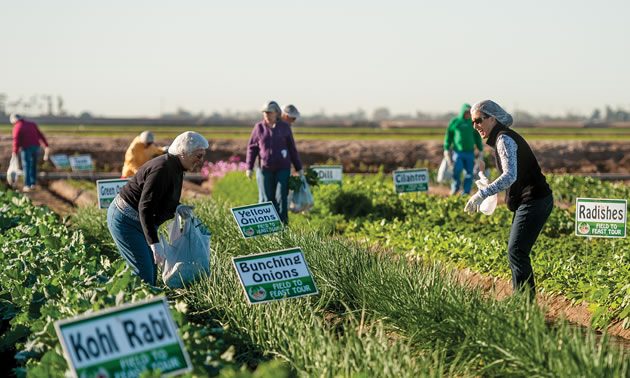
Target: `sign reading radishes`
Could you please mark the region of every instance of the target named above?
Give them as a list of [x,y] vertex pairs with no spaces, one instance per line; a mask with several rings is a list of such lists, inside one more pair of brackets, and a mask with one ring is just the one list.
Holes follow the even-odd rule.
[[237,207],[231,209],[233,215],[243,236],[247,238],[278,232],[283,230],[283,225],[272,202],[265,202],[259,204]]
[[301,248],[294,248],[276,251],[253,255],[231,258],[237,272],[249,304],[260,303],[283,299],[318,294],[317,289],[303,254]]
[[93,171],[93,165],[91,155],[79,155],[77,156],[70,156],[69,160],[72,171]]
[[626,238],[626,224],[627,200],[607,199],[576,198],[576,204],[575,235],[580,236],[614,238]]
[[189,357],[179,336],[166,299],[162,297],[105,310],[71,319],[62,320],[55,323],[55,329],[74,377],[137,377],[146,371],[159,370],[166,375],[173,375],[191,371],[192,367]]
[[396,193],[416,192],[423,191],[428,191],[429,181],[429,174],[427,169],[411,169],[409,170],[398,170],[393,172],[393,180]]

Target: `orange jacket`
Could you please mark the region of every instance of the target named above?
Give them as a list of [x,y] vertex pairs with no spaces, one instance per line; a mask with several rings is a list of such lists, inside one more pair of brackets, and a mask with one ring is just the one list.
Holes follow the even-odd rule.
[[122,177],[130,177],[134,175],[138,169],[140,167],[155,156],[163,153],[162,149],[153,144],[148,146],[141,142],[138,135],[132,142],[128,148],[125,155],[125,160],[122,171]]

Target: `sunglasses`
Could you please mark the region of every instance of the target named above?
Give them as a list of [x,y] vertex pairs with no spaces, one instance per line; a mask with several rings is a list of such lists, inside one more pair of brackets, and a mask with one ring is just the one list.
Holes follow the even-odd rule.
[[473,124],[481,124],[485,119],[489,118],[489,116],[482,116],[472,120]]

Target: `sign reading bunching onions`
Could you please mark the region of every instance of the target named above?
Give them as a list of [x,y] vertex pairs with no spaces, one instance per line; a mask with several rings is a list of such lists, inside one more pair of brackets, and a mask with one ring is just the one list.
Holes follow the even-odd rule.
[[284,250],[232,258],[232,260],[249,303],[253,304],[317,294],[317,289],[303,254],[301,248],[293,248]]
[[575,223],[575,234],[579,236],[612,238],[626,238],[627,200],[607,199],[576,198]]

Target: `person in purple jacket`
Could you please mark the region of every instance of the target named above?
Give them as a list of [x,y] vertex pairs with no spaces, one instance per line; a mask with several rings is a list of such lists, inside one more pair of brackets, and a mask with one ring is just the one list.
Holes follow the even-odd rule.
[[[246,157],[247,170],[246,174],[251,180],[255,159],[260,156],[264,190],[261,202],[271,201],[278,212],[283,223],[288,224],[288,181],[291,171],[291,162],[300,175],[304,174],[290,126],[291,125],[280,119],[281,111],[280,106],[274,101],[266,102],[262,109],[264,120],[257,123],[254,127],[249,140]],[[280,194],[278,199],[276,191]]]

